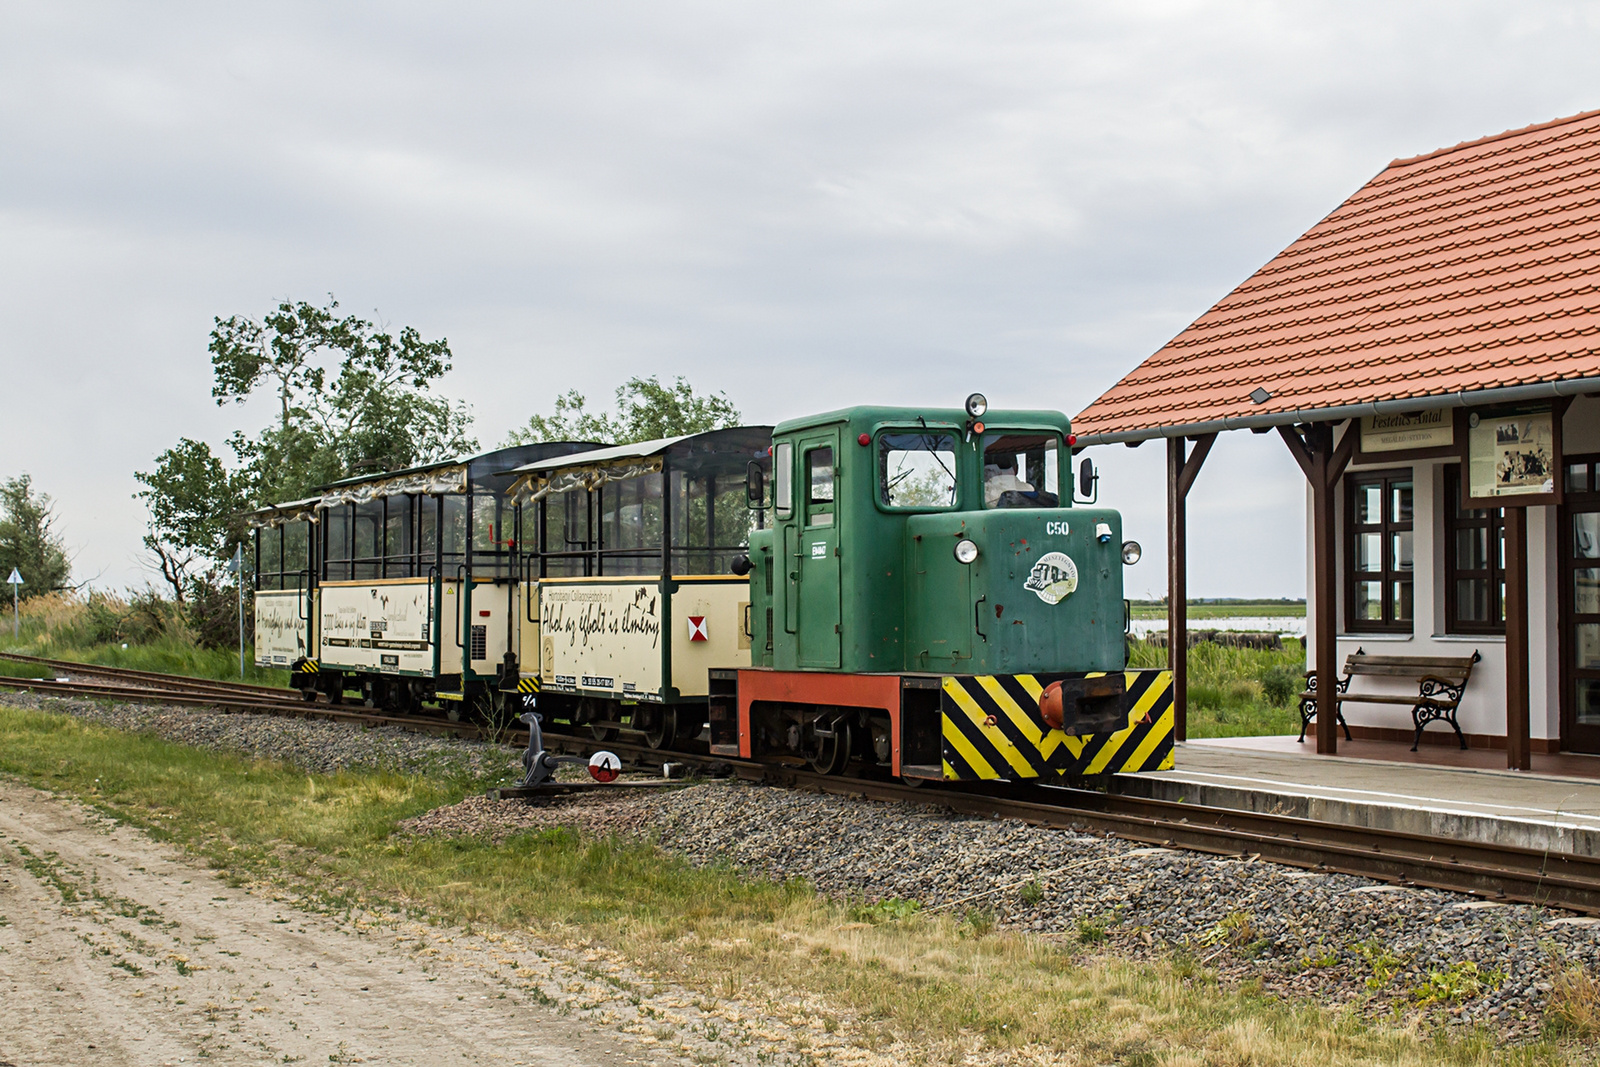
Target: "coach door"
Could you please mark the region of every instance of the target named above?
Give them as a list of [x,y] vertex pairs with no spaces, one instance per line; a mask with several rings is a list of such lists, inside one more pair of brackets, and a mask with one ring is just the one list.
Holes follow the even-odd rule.
[[838,668],[841,662],[841,608],[838,495],[836,488],[838,461],[838,432],[834,431],[802,438],[799,442],[802,522],[798,525],[792,572],[799,575],[795,598],[797,609],[797,660],[799,667]]
[[1600,455],[1568,457],[1565,463],[1565,504],[1557,510],[1562,527],[1560,611],[1561,623],[1561,747],[1568,751],[1600,753]]

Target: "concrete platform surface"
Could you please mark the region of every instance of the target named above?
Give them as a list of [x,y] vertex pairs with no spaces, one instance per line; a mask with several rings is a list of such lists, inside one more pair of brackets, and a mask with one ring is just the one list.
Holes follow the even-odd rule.
[[[1174,771],[1114,776],[1111,789],[1122,794],[1259,812],[1278,813],[1318,820],[1589,856],[1600,856],[1600,778],[1509,771],[1482,767],[1441,766],[1351,755],[1319,756],[1287,737],[1193,741],[1178,745]],[[1385,743],[1367,742],[1345,747],[1341,741],[1342,752]],[[1567,757],[1594,761],[1600,773],[1600,757]],[[1407,745],[1394,746],[1411,756]]]

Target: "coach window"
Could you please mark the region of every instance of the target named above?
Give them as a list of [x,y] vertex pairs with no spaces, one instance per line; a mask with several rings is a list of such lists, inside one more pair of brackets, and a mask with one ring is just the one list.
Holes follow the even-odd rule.
[[987,433],[983,437],[984,508],[1058,507],[1059,438],[1053,434]]
[[587,490],[578,489],[565,492],[548,494],[538,502],[544,510],[542,556],[542,575],[550,577],[586,576],[590,574],[590,537],[589,532],[590,494]]
[[284,583],[280,588],[305,588],[311,564],[310,545],[310,523],[304,520],[287,522],[283,525],[282,572]]
[[1504,546],[1502,509],[1463,509],[1461,505],[1461,470],[1459,465],[1443,466],[1441,473],[1445,483],[1444,536],[1446,567],[1446,633],[1504,633]]
[[281,580],[283,565],[283,525],[260,527],[255,531],[257,542],[256,548],[257,562],[256,590],[277,590],[283,588]]
[[510,572],[510,550],[506,544],[507,539],[512,537],[507,525],[513,510],[503,495],[483,483],[475,483],[473,487],[473,570],[476,577],[507,577]]
[[384,502],[382,498],[359,503],[355,507],[354,521],[353,578],[367,580],[379,578],[382,564]]
[[455,493],[442,496],[443,516],[439,533],[442,551],[441,555],[446,579],[452,579],[458,576],[457,569],[466,562],[466,499],[464,495]]
[[600,575],[659,575],[661,571],[663,528],[661,518],[661,473],[651,473],[605,483],[598,491]]
[[955,507],[957,501],[956,458],[956,438],[952,433],[925,432],[885,432],[878,436],[878,470],[880,502],[890,508],[947,509]]
[[325,580],[330,581],[350,580],[350,504],[335,504],[324,511],[324,538]]
[[1353,474],[1347,478],[1346,605],[1347,629],[1352,632],[1411,632],[1413,617],[1413,567],[1412,532],[1413,484],[1410,470]]
[[734,560],[744,555],[759,512],[747,507],[746,484],[747,453],[699,453],[676,458],[670,472],[670,507],[672,572],[681,575],[731,575]]

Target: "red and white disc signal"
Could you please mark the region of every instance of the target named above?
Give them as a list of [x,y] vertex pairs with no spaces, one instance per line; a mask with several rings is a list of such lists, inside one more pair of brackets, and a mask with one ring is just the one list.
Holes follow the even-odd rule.
[[608,751],[601,751],[593,754],[588,762],[588,770],[594,780],[603,784],[608,784],[617,780],[622,770],[622,765],[618,755]]

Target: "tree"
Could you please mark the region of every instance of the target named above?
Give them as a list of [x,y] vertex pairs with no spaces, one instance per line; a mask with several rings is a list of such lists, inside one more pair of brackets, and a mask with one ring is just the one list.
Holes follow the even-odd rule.
[[72,563],[61,537],[53,528],[54,519],[52,498],[45,493],[34,494],[29,474],[23,474],[0,483],[0,581],[9,576],[14,567],[23,579],[21,594],[23,598],[66,588]]
[[309,496],[317,487],[363,472],[401,469],[477,450],[477,441],[469,434],[471,414],[464,404],[431,393],[431,385],[451,368],[448,340],[428,340],[410,326],[396,334],[355,316],[340,316],[336,299],[322,307],[285,301],[260,320],[237,316],[215,319],[208,346],[213,372],[212,395],[218,405],[243,402],[268,389],[278,408],[272,424],[253,434],[240,428],[230,436],[231,467],[205,443],[185,438],[157,457],[155,470],[135,474],[144,487],[137,495],[151,510],[145,544],[178,600],[193,599],[200,581],[232,588],[213,571],[246,536],[237,515],[262,505]]
[[178,444],[159,455],[153,472],[136,472],[134,477],[146,487],[136,494],[150,508],[150,522],[142,543],[153,555],[162,577],[172,587],[175,599],[184,603],[195,581],[229,557],[247,535],[238,515],[252,506],[253,481],[250,470],[228,470],[207,443],[181,438]]
[[425,341],[416,329],[407,326],[396,336],[354,316],[338,317],[338,302],[330,298],[326,308],[286,301],[259,321],[237,316],[216,320],[209,342],[214,376],[212,394],[218,404],[242,403],[264,387],[270,388],[278,402],[277,424],[253,439],[239,431],[229,444],[252,471],[262,501],[291,499],[307,495],[318,486],[362,471],[399,469],[476,450],[478,442],[468,434],[472,417],[464,404],[431,394],[430,385],[451,369],[448,340]]
[[590,440],[613,444],[625,444],[737,426],[742,416],[723,392],[699,396],[685,378],[679,375],[671,385],[663,385],[655,375],[648,378],[633,377],[615,391],[617,411],[613,414],[592,414],[585,410],[586,398],[575,389],[557,397],[553,415],[533,415],[525,426],[511,432],[504,443],[508,446],[559,440]]

